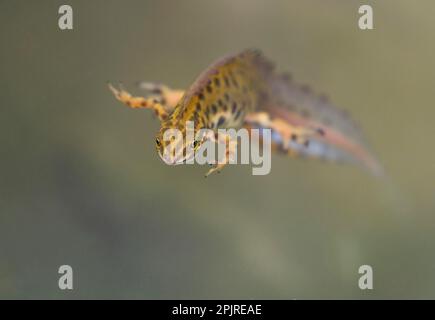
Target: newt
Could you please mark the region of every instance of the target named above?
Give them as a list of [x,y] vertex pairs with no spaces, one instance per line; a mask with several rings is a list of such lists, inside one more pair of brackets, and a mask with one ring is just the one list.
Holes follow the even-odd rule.
[[[200,139],[186,139],[185,129],[187,121],[193,121],[195,131],[202,129],[210,129],[216,131],[220,128],[247,128],[270,129],[272,133],[272,149],[278,153],[299,157],[311,157],[334,161],[359,164],[378,176],[383,172],[379,163],[369,150],[360,129],[346,113],[329,102],[325,96],[316,95],[306,86],[295,83],[287,73],[278,73],[273,65],[260,51],[249,49],[220,59],[204,70],[187,90],[175,90],[161,84],[143,82],[140,86],[148,92],[147,97],[133,96],[121,87],[117,89],[109,83],[109,88],[117,99],[131,108],[143,108],[153,110],[161,122],[161,127],[155,138],[156,150],[165,163],[171,165],[180,164],[193,157],[193,153],[208,139],[214,140],[217,136],[206,136]],[[162,138],[167,129],[179,129],[183,134],[181,141],[166,141]],[[163,151],[170,144],[182,144],[179,152],[168,154]],[[206,176],[214,172],[219,172],[227,163],[217,163],[207,172]],[[228,145],[226,155],[229,160],[237,145],[233,143]]]

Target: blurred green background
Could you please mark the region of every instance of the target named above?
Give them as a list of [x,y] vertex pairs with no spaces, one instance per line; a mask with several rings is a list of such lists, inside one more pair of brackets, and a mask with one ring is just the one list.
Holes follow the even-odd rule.
[[[179,1],[0,1],[1,72],[0,77],[1,112],[0,227],[0,298],[139,298],[150,299],[177,298],[262,298],[267,299],[320,298],[435,298],[435,155],[431,139],[435,135],[434,108],[435,4],[432,0],[397,0],[371,1],[325,0],[273,1],[269,0]],[[206,66],[220,56],[250,47],[259,48],[278,65],[279,69],[291,71],[295,79],[329,95],[337,105],[350,111],[362,127],[390,177],[390,181],[377,180],[357,168],[274,156],[269,176],[252,176],[250,166],[229,166],[220,174],[204,180],[205,166],[165,166],[155,152],[154,135],[160,125],[150,112],[125,108],[112,97],[105,82],[121,80],[131,92],[141,93],[135,86],[137,80],[157,81],[185,89]],[[57,24],[59,5],[69,3],[74,9],[74,31],[60,31]],[[373,6],[375,30],[361,31],[357,26],[359,5],[368,3]],[[74,291],[58,290],[58,268],[67,263],[74,269]],[[358,267],[366,263],[374,268],[374,291],[358,289]]]

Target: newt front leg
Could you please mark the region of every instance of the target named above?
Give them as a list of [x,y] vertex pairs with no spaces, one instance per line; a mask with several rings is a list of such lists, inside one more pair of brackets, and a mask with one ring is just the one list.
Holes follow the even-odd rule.
[[231,163],[235,163],[235,159],[237,150],[237,139],[228,134],[219,134],[217,141],[214,134],[210,140],[225,145],[225,153],[223,158],[219,158],[217,163],[204,175],[207,177],[211,174],[215,172],[219,173],[226,164]]
[[184,90],[176,89],[172,89],[165,85],[158,83],[148,82],[142,81],[137,85],[142,89],[158,97],[169,113],[173,110],[184,94]]
[[151,96],[147,97],[132,96],[129,92],[125,91],[121,86],[119,90],[114,87],[109,83],[109,88],[117,99],[131,108],[147,108],[153,110],[157,116],[161,121],[165,120],[176,105],[178,101],[174,101],[182,96],[182,91],[178,90],[172,90],[167,87],[162,87],[158,93]]

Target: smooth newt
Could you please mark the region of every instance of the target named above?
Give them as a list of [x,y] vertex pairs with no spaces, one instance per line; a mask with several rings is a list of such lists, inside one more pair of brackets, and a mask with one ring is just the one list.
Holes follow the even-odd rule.
[[[216,130],[220,128],[271,128],[273,149],[287,154],[316,157],[325,159],[359,163],[378,175],[381,171],[379,164],[366,147],[359,129],[344,112],[331,105],[326,98],[313,94],[308,87],[295,84],[287,74],[280,74],[275,71],[273,64],[269,61],[257,50],[245,50],[243,52],[225,57],[214,63],[202,73],[186,91],[170,89],[163,85],[145,83],[141,86],[151,94],[147,97],[135,97],[122,89],[118,90],[108,84],[116,98],[132,108],[148,108],[154,110],[161,122],[161,127],[156,137],[156,149],[166,164],[178,164],[193,156],[187,150],[197,150],[205,140],[186,139],[185,127],[186,121],[193,121],[195,130],[206,128]],[[165,141],[162,134],[173,127],[184,133],[182,141]],[[170,142],[183,144],[178,153],[164,156],[164,150]],[[226,164],[219,164],[209,170],[208,174],[221,169]],[[186,148],[189,143],[194,148]]]

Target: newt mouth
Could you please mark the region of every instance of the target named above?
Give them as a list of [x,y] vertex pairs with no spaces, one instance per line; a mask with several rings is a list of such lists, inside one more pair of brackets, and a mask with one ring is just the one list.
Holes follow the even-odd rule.
[[181,159],[171,158],[170,156],[164,155],[163,155],[159,153],[159,155],[162,160],[165,164],[173,166],[178,165],[185,164],[187,160],[188,159]]

